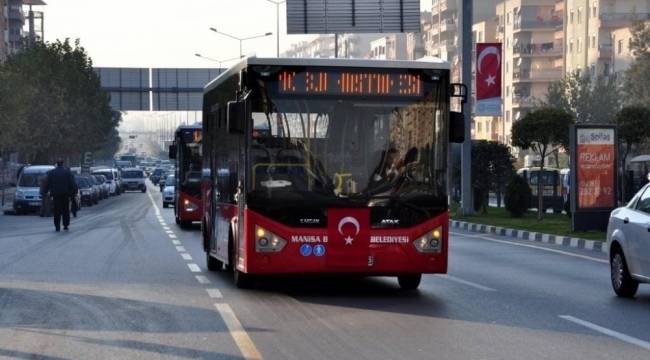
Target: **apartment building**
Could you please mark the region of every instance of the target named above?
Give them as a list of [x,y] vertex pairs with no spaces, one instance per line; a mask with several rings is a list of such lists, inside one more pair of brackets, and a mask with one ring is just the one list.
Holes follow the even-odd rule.
[[624,30],[618,32],[619,39],[613,40],[613,33],[618,29],[629,28],[635,20],[650,20],[650,0],[566,0],[565,35],[565,72],[576,72],[589,71],[593,76],[609,75],[613,71],[612,64],[619,52],[623,52],[626,45],[622,41],[618,49],[620,37],[624,36]]
[[0,44],[0,61],[3,61],[7,56],[16,52],[20,47],[22,45],[23,29],[25,22],[25,17],[22,8],[23,4],[23,0],[0,0],[0,7],[2,10],[0,13]]
[[496,6],[497,26],[496,39],[503,44],[503,84],[504,120],[500,130],[506,143],[510,143],[512,123],[520,119],[536,105],[537,101],[544,99],[549,85],[553,81],[561,79],[564,73],[562,65],[564,29],[563,27],[564,5],[563,1],[549,0],[504,0]]
[[397,34],[386,34],[370,42],[370,59],[389,60],[407,60],[407,35],[403,33]]
[[[631,44],[633,36],[633,26],[627,26],[612,30],[611,34],[612,48],[612,58],[611,69],[613,74],[622,74],[627,70],[634,61],[634,55],[631,49]],[[646,26],[650,26],[650,21],[645,21]]]
[[431,13],[426,11],[421,13],[421,31],[416,33],[407,33],[406,38],[406,42],[407,60],[415,60],[423,57],[426,55],[425,42],[426,35],[430,32],[431,28]]
[[304,41],[296,44],[292,44],[289,50],[288,50],[283,53],[283,57],[294,58],[334,58],[335,44],[334,36],[330,35],[320,35],[311,41]]

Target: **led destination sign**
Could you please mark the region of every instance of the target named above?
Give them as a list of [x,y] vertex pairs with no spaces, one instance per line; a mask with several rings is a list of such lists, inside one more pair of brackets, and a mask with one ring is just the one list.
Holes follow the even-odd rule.
[[284,70],[279,73],[278,88],[280,94],[311,95],[331,95],[386,96],[409,97],[418,97],[423,95],[423,83],[420,74],[385,72],[380,70],[356,71],[312,70],[302,71]]

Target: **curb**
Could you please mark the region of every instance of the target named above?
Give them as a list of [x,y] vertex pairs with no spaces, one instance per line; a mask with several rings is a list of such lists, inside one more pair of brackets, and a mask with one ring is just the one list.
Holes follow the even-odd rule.
[[450,228],[462,229],[471,232],[490,234],[522,240],[557,245],[564,247],[586,250],[602,253],[607,253],[607,249],[605,245],[606,241],[598,241],[540,233],[523,230],[506,228],[481,224],[470,223],[464,221],[450,220]]

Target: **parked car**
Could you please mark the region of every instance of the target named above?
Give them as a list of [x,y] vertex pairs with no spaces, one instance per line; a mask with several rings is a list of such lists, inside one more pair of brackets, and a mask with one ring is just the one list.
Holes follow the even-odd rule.
[[95,194],[96,201],[96,205],[102,198],[101,191],[101,186],[98,181],[94,176],[88,175],[85,177],[88,179],[92,186],[93,190]]
[[610,216],[607,233],[607,246],[609,252],[611,280],[614,291],[619,297],[634,297],[640,283],[650,283],[650,183],[639,191],[626,206],[614,210]]
[[93,175],[103,175],[106,179],[109,189],[109,195],[115,196],[120,194],[120,188],[118,182],[118,173],[117,169],[111,168],[105,168],[103,169],[99,169],[92,172]]
[[162,178],[163,180],[164,169],[162,168],[155,168],[150,177],[151,182],[155,185],[158,185],[159,182]]
[[100,186],[101,196],[102,199],[107,199],[110,195],[110,187],[104,175],[91,175],[96,178]]
[[92,184],[88,178],[83,176],[75,176],[75,180],[79,190],[80,197],[80,201],[83,206],[91,206],[97,203],[96,193],[95,192]]
[[143,170],[138,168],[126,168],[128,169],[123,169],[121,174],[123,181],[123,186],[125,192],[126,190],[146,192],[145,175]]
[[175,203],[175,175],[168,175],[164,182],[165,186],[162,193],[163,205],[163,209],[169,206],[173,206]]
[[48,171],[54,169],[54,166],[44,165],[46,166],[30,166],[24,167],[18,179],[13,205],[13,208],[16,214],[19,214],[41,210],[42,200],[40,193],[41,184],[45,177]]

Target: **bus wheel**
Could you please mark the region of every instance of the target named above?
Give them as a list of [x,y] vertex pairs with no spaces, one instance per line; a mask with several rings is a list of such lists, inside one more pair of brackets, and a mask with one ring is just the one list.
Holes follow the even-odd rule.
[[398,282],[402,290],[416,290],[420,284],[421,280],[421,274],[411,274],[409,275],[404,275],[398,276]]
[[209,271],[221,271],[223,267],[223,263],[219,260],[212,256],[208,253],[206,253],[206,259],[207,267]]
[[252,275],[244,273],[236,269],[235,269],[233,273],[234,275],[234,283],[237,288],[243,289],[247,289],[251,287],[253,283],[253,279]]

